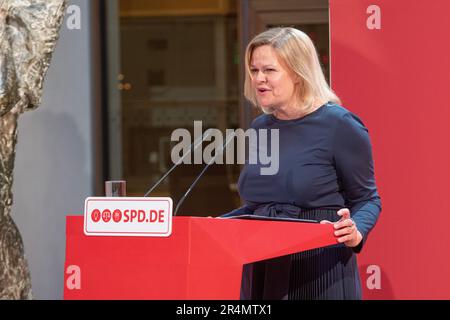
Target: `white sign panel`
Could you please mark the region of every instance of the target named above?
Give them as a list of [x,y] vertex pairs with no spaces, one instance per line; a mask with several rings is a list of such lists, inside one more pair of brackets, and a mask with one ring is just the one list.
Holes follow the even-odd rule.
[[171,235],[172,229],[172,217],[173,203],[171,198],[116,198],[90,197],[85,200],[84,225],[84,233],[89,236],[136,236],[159,237],[167,237]]

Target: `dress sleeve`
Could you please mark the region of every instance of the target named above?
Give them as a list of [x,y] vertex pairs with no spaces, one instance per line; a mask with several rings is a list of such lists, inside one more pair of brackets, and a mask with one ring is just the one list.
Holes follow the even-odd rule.
[[346,113],[340,120],[336,128],[336,132],[334,138],[334,159],[341,193],[345,200],[345,206],[350,209],[351,217],[364,238],[359,245],[353,249],[356,253],[360,252],[364,244],[367,240],[368,235],[377,222],[381,209],[381,201],[376,186],[374,174],[374,168],[371,144],[367,129],[359,118],[351,113]]

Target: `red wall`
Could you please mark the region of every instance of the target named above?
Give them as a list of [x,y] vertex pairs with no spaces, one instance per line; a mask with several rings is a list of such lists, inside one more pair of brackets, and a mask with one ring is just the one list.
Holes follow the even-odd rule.
[[[370,235],[366,246],[359,259],[365,299],[450,299],[450,190],[450,0],[373,0],[330,0],[331,54],[332,86],[341,98],[345,107],[360,116],[369,129],[373,146],[377,182],[384,207],[378,223]],[[370,264],[381,267],[381,289],[367,289],[366,282],[369,276],[367,268]],[[381,30],[368,30],[367,22],[371,15],[366,12],[369,5],[378,5],[381,10]]]

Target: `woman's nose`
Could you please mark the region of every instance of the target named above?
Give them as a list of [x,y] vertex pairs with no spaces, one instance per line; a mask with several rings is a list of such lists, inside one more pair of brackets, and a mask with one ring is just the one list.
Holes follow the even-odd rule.
[[264,73],[260,71],[259,71],[256,76],[256,81],[259,82],[266,82],[266,77]]

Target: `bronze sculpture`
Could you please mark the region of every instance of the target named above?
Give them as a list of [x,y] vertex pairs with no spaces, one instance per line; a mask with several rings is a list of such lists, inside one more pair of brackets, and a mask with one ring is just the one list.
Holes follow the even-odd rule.
[[20,114],[38,107],[41,100],[44,76],[48,68],[55,45],[58,38],[58,32],[63,20],[66,4],[65,0],[0,0],[0,299],[32,299],[30,275],[24,253],[22,238],[11,216],[11,208],[13,200],[12,190],[15,149],[17,141],[17,121]]

